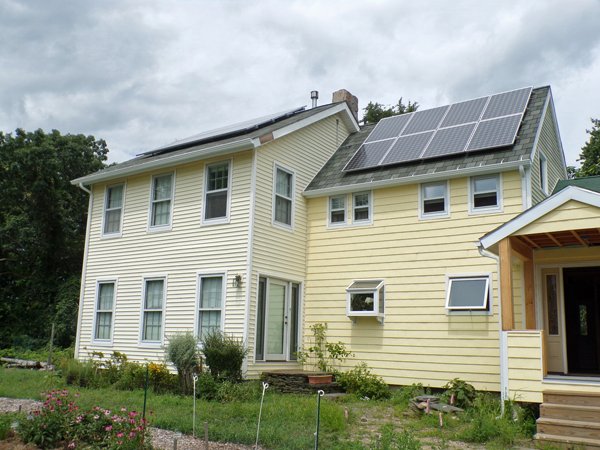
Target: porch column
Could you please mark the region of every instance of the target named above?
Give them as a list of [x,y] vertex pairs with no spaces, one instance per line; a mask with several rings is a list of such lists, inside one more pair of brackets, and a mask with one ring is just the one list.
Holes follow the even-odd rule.
[[526,329],[531,330],[536,329],[536,315],[535,311],[534,288],[534,267],[532,259],[524,261],[523,270],[524,268],[524,286],[525,302],[526,324]]
[[502,320],[502,331],[509,331],[514,329],[513,303],[512,294],[513,290],[512,283],[512,265],[511,261],[512,255],[512,246],[509,238],[504,238],[499,243],[499,257],[500,297]]

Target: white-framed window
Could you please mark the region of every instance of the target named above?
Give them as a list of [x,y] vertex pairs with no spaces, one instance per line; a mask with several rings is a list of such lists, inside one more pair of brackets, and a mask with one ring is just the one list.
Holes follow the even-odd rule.
[[341,225],[346,224],[346,195],[330,196],[329,199],[329,225]]
[[103,217],[102,234],[105,236],[120,236],[121,234],[123,217],[123,209],[125,188],[125,184],[117,184],[119,185],[107,186],[105,191],[104,212]]
[[347,300],[347,317],[359,317],[363,316],[370,317],[376,317],[382,321],[385,313],[385,291],[384,280],[355,280],[346,288]]
[[540,151],[539,162],[540,166],[539,167],[539,171],[540,187],[544,193],[548,194],[548,168],[547,159],[545,155]]
[[502,197],[501,178],[499,174],[493,174],[491,175],[487,175],[471,177],[470,182],[470,213],[501,211],[502,207]]
[[352,193],[353,217],[353,223],[364,223],[371,222],[371,191]]
[[223,329],[223,313],[226,285],[225,287],[226,274],[205,274],[199,275],[198,296],[198,305],[197,336],[201,339],[208,333],[221,330]]
[[164,307],[165,303],[165,278],[148,278],[144,280],[144,288],[142,314],[141,341],[144,343],[161,343],[163,339]]
[[449,276],[447,282],[446,308],[450,311],[489,311],[490,307],[490,274],[484,275],[457,275]]
[[113,280],[109,281],[101,281],[97,282],[95,309],[94,324],[94,331],[93,336],[95,341],[101,341],[108,342],[112,341],[112,337],[114,320],[114,314],[116,287],[116,282]]
[[273,221],[278,224],[292,227],[293,209],[294,203],[293,199],[294,195],[294,173],[284,169],[276,165],[274,171],[274,187],[273,210]]
[[204,204],[203,223],[209,223],[214,222],[219,223],[226,222],[229,217],[230,191],[231,181],[231,161],[227,160],[212,164],[206,165],[205,176],[205,187]]
[[439,217],[445,217],[449,215],[448,182],[445,181],[420,184],[420,218]]
[[151,205],[150,210],[150,229],[165,229],[171,226],[172,209],[174,186],[174,173],[168,173],[166,174],[156,175],[152,177]]

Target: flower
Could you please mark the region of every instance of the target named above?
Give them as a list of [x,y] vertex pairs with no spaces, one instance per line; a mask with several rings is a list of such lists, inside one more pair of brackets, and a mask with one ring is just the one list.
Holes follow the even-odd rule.
[[108,425],[104,428],[106,432],[107,431],[111,431],[113,427],[111,426],[113,425]]
[[97,415],[95,415],[93,416],[94,420],[98,420],[99,418],[99,416]]
[[124,433],[122,432],[118,432],[116,435],[117,438],[120,438],[124,436]]
[[68,444],[68,448],[70,448],[71,449],[76,447],[76,443],[73,441],[72,441]]

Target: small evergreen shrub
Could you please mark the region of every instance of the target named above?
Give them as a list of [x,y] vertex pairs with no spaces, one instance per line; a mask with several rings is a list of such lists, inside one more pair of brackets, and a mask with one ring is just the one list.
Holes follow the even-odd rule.
[[171,336],[168,340],[167,349],[167,359],[173,363],[177,370],[180,384],[181,394],[192,394],[193,386],[192,376],[199,362],[198,346],[198,342],[191,332]]
[[206,363],[209,368],[211,375],[216,378],[236,382],[242,380],[242,366],[247,350],[241,340],[218,331],[214,331],[206,334],[202,340],[202,352],[205,358]]
[[340,372],[336,374],[336,380],[346,391],[354,394],[361,398],[376,399],[385,399],[390,397],[390,391],[389,387],[380,376],[372,373],[365,362],[361,362],[354,368],[346,372]]

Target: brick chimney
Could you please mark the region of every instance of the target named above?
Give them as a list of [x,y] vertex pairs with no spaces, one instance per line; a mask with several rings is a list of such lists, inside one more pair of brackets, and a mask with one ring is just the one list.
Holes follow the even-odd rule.
[[350,92],[344,89],[341,89],[332,93],[332,103],[336,103],[338,102],[345,101],[348,105],[350,110],[358,122],[358,98],[350,93]]

